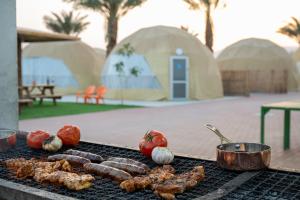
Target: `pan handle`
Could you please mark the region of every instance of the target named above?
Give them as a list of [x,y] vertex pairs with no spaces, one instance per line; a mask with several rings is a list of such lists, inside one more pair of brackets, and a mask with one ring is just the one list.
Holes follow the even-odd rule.
[[213,132],[220,138],[221,142],[221,144],[223,144],[225,140],[226,143],[232,143],[232,141],[227,138],[222,134],[220,132],[217,128],[210,124],[205,124],[205,127],[212,131]]

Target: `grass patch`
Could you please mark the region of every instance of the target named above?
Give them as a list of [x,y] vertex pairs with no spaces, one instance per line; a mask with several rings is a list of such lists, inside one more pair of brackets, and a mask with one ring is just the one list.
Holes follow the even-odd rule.
[[40,106],[38,102],[33,102],[33,105],[28,107],[23,107],[20,116],[19,114],[19,119],[22,120],[27,119],[40,118],[58,116],[71,115],[84,113],[99,112],[112,110],[119,109],[133,108],[137,108],[139,106],[117,105],[113,105],[99,104],[101,105],[93,104],[74,103],[58,102],[56,106],[51,102],[44,101],[42,105],[41,104]]

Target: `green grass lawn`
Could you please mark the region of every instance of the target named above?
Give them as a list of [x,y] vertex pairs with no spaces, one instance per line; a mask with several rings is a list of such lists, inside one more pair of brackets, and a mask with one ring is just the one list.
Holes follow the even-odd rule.
[[40,104],[38,102],[34,102],[32,106],[23,107],[21,113],[19,117],[20,120],[37,118],[50,117],[56,116],[71,115],[84,113],[99,112],[112,110],[117,109],[132,108],[136,108],[139,106],[117,105],[112,105],[98,104],[100,105],[95,104],[91,104],[73,103],[58,102],[56,106],[51,102],[44,101],[42,105],[38,105]]

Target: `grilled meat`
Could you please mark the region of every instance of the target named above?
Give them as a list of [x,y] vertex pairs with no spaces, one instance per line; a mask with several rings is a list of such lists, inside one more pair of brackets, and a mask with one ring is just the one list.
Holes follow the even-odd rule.
[[77,150],[70,149],[64,152],[66,154],[78,156],[88,159],[92,162],[99,163],[105,160],[102,157],[102,156],[88,152],[81,151]]
[[130,164],[135,165],[141,167],[146,171],[150,171],[150,168],[145,164],[135,160],[127,158],[114,157],[110,157],[106,160],[108,161],[112,161],[120,163]]
[[40,171],[41,167],[40,169],[37,169],[37,173],[35,174],[34,179],[39,182],[45,182],[58,183],[63,185],[72,190],[79,190],[83,189],[88,188],[91,186],[91,181],[95,180],[94,177],[88,174],[80,175],[74,173],[62,171],[44,172]]
[[86,163],[91,163],[91,161],[89,159],[82,157],[74,155],[62,154],[54,154],[56,155],[48,156],[48,161],[55,161],[62,160],[66,160],[72,164],[82,165]]
[[90,187],[91,183],[94,179],[94,177],[88,174],[83,175],[79,175],[75,173],[71,173],[72,169],[68,161],[64,160],[57,161],[53,162],[45,162],[39,161],[35,159],[27,160],[23,158],[17,159],[10,159],[5,161],[6,166],[10,169],[16,172],[16,176],[19,178],[26,178],[31,177],[38,182],[45,182],[58,183],[63,185],[72,190],[79,190]]
[[105,161],[100,164],[116,168],[122,170],[123,170],[129,173],[134,174],[146,174],[146,170],[143,168],[139,166],[133,164],[129,164],[120,162],[110,161]]
[[153,184],[162,182],[173,177],[175,172],[175,170],[172,166],[168,165],[164,165],[163,167],[158,167],[151,170],[148,175],[142,176],[137,176],[131,179],[130,179],[123,181],[120,185],[120,187],[128,192],[132,192],[139,189],[144,189],[149,187],[153,188],[152,187]]
[[156,194],[165,199],[174,199],[176,193],[182,193],[186,190],[196,186],[199,182],[203,180],[205,176],[204,169],[202,166],[196,166],[194,169],[188,172],[182,174],[176,175],[173,177],[160,183],[154,184],[152,189],[154,190]]
[[92,163],[85,163],[83,167],[87,172],[96,174],[100,176],[109,177],[113,179],[118,181],[122,181],[127,180],[132,178],[132,176],[128,173],[125,171],[112,167],[100,164]]
[[188,172],[176,175],[174,174],[176,170],[169,165],[165,165],[165,166],[152,169],[148,175],[143,176],[139,176],[123,181],[120,185],[120,187],[128,192],[132,192],[139,189],[143,189],[150,188],[159,196],[164,199],[170,200],[175,198],[175,193],[182,193],[186,190],[196,186],[198,183],[204,179],[204,168],[201,166],[197,166],[192,170]]

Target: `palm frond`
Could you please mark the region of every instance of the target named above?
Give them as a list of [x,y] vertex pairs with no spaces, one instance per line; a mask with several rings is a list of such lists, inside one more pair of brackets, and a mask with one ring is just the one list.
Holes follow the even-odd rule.
[[84,30],[85,30],[90,23],[84,21],[87,17],[87,15],[81,17],[79,12],[74,18],[74,15],[72,11],[69,12],[61,11],[61,13],[59,14],[52,12],[52,16],[44,16],[44,22],[47,28],[55,32],[68,34],[71,35],[76,35],[76,36]]

